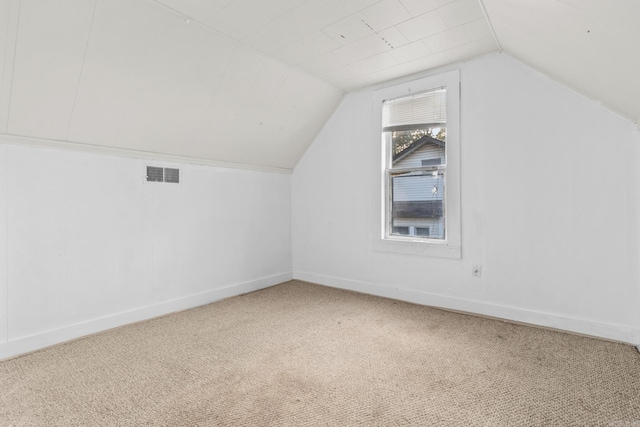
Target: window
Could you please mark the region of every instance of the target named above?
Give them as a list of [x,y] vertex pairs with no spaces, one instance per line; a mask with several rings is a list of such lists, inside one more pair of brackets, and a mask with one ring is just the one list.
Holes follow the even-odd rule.
[[393,233],[401,235],[409,235],[409,227],[407,226],[394,226],[393,229]]
[[460,240],[460,88],[458,70],[378,90],[374,96],[377,122],[376,127],[382,141],[377,172],[380,177],[377,200],[381,201],[376,211],[374,250],[454,258],[461,258]]
[[421,236],[430,236],[430,228],[428,227],[416,227],[416,235]]
[[[427,234],[415,235],[421,238],[445,240],[446,231],[445,210],[446,140],[447,127],[446,118],[446,87],[440,88],[404,97],[383,101],[383,141],[387,155],[386,175],[387,195],[387,235],[405,235],[410,233],[395,230],[409,226],[434,230]],[[405,227],[397,227],[400,222]]]
[[[421,160],[421,166],[428,166],[439,165],[443,164],[442,158],[435,158],[431,159],[425,159]],[[446,133],[446,128],[445,131]]]

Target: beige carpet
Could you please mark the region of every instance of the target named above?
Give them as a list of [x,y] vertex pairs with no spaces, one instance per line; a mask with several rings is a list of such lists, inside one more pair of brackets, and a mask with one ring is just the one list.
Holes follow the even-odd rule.
[[265,290],[78,340],[0,363],[0,425],[5,426],[437,426],[640,426],[640,354],[631,346],[469,316],[293,281]]

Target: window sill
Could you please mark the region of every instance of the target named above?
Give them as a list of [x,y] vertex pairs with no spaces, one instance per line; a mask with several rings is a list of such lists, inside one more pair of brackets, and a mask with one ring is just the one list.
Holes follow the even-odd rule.
[[440,258],[457,259],[461,259],[461,248],[458,246],[451,246],[450,244],[443,242],[426,241],[405,239],[394,239],[390,238],[382,239],[381,238],[372,240],[372,247],[375,252],[381,252]]

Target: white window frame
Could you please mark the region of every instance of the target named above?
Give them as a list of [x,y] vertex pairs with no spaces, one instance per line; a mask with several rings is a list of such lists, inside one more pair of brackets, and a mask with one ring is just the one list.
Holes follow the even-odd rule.
[[[378,143],[375,174],[376,183],[375,208],[373,248],[376,251],[457,259],[461,259],[461,205],[460,201],[461,187],[460,152],[460,70],[456,70],[395,85],[375,91],[373,97],[374,107],[375,139]],[[445,86],[447,91],[447,141],[446,145],[447,155],[445,196],[446,204],[445,218],[446,230],[445,239],[441,240],[406,236],[387,235],[388,213],[388,182],[386,171],[391,150],[387,146],[382,130],[382,113],[384,101],[432,90]]]

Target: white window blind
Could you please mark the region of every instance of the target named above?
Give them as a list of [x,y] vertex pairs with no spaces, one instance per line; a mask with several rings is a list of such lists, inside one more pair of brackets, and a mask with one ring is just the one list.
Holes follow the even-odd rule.
[[383,128],[387,131],[400,126],[413,125],[419,124],[431,126],[444,125],[446,122],[446,88],[440,88],[435,90],[395,99],[384,102],[383,115]]

